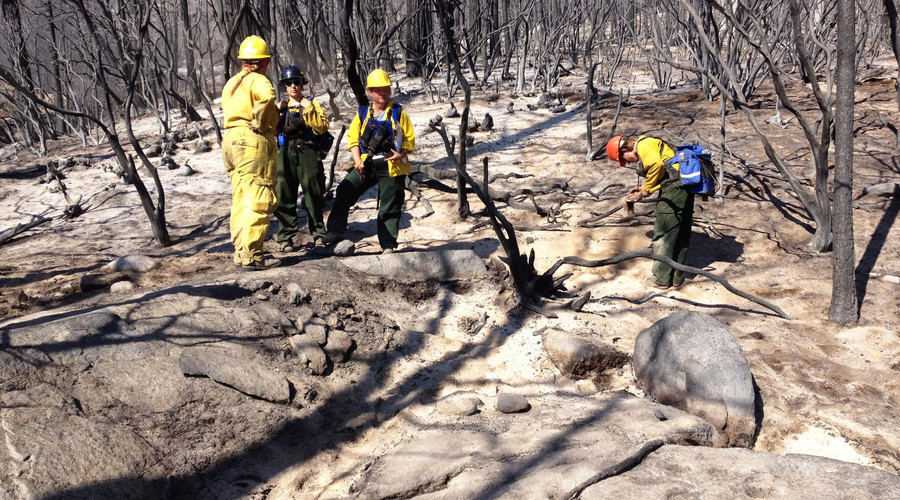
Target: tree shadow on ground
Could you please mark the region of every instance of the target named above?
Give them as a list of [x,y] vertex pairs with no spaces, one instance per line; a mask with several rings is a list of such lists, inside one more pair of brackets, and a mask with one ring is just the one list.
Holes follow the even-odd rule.
[[858,311],[861,311],[862,305],[865,299],[867,288],[871,273],[886,242],[888,235],[890,229],[894,224],[900,211],[900,197],[895,194],[875,229],[863,254],[856,269],[857,297],[857,303]]

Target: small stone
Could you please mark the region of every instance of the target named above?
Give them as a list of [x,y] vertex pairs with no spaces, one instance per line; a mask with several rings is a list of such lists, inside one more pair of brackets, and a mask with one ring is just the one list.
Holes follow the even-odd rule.
[[314,311],[308,305],[304,305],[299,307],[298,306],[296,319],[294,321],[295,326],[302,332],[305,327],[306,323],[310,322],[315,315]]
[[315,317],[304,323],[301,333],[311,337],[320,345],[324,346],[327,342],[328,332],[328,328],[324,321],[321,318]]
[[194,153],[199,154],[205,153],[211,151],[212,149],[205,140],[199,139],[197,142]]
[[494,125],[494,121],[492,116],[488,113],[486,113],[481,125],[483,129],[487,130],[491,130],[492,129]]
[[344,330],[335,330],[330,332],[327,342],[324,349],[329,358],[338,363],[346,362],[350,357],[350,353],[354,345],[353,339]]
[[309,293],[305,290],[297,283],[289,283],[285,289],[288,296],[288,300],[293,304],[298,305],[302,302],[308,302],[311,297]]
[[144,149],[144,154],[149,158],[159,157],[162,153],[162,146],[157,143]]
[[123,293],[131,291],[136,288],[135,284],[131,281],[123,280],[112,284],[110,288],[110,293]]
[[498,411],[508,414],[511,413],[515,413],[527,411],[530,407],[528,400],[523,396],[515,394],[505,393],[500,393],[497,398],[497,402],[496,406]]
[[353,241],[345,239],[336,244],[334,250],[334,255],[341,256],[349,256],[354,254],[355,250],[355,245]]
[[438,402],[436,407],[439,412],[446,415],[470,416],[478,412],[479,406],[484,404],[476,395],[468,393],[456,393],[446,397]]
[[238,286],[246,290],[254,292],[265,289],[271,286],[272,282],[267,280],[249,279],[240,279],[236,282]]
[[131,255],[119,258],[111,262],[104,266],[104,270],[108,272],[147,272],[153,269],[157,263],[156,259],[143,255]]
[[444,116],[448,118],[452,118],[460,116],[460,115],[454,104],[451,102],[450,104],[451,108],[447,111],[446,111]]
[[294,352],[306,366],[313,375],[322,375],[327,368],[328,360],[326,354],[315,340],[305,335],[295,335],[289,338],[289,342]]

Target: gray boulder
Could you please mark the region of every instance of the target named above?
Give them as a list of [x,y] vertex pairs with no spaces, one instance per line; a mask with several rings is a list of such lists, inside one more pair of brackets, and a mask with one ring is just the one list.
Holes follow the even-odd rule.
[[507,393],[499,393],[497,399],[496,406],[498,411],[505,414],[523,412],[529,409],[530,405],[526,397],[517,394]]
[[[661,405],[621,392],[588,398],[573,395],[551,394],[537,396],[531,412],[511,418],[501,418],[488,412],[465,417],[465,425],[460,425],[461,416],[435,412],[431,414],[428,427],[395,446],[354,472],[360,477],[350,490],[352,498],[472,499],[477,498],[516,499],[557,498],[604,467],[619,462],[650,440],[663,439],[671,443],[713,444],[719,436],[709,423],[673,408],[664,408],[670,418],[659,421],[652,412]],[[636,493],[623,498],[645,498]]]
[[713,499],[720,498],[811,499],[844,498],[879,500],[888,499],[900,499],[900,477],[875,468],[816,456],[794,454],[780,455],[735,448],[724,449],[668,445],[650,454],[636,467],[620,475],[608,478],[584,490],[579,497],[584,500],[618,498],[674,498]]
[[439,251],[411,251],[397,252],[386,255],[367,255],[357,256],[351,259],[342,259],[341,263],[353,269],[369,275],[416,279],[449,279],[486,272],[487,267],[483,259],[471,250],[441,250]]
[[153,269],[156,265],[156,260],[152,257],[144,255],[131,255],[119,258],[111,262],[104,266],[104,270],[108,272],[147,272]]
[[[14,408],[2,413],[2,431],[8,456],[4,467],[17,492],[16,498],[151,498],[146,481],[140,479],[161,458],[147,442],[127,427],[110,422],[106,419],[97,419],[67,414],[63,410],[54,408]],[[93,483],[90,494],[78,494],[78,487]]]
[[243,393],[274,402],[287,402],[290,398],[290,391],[289,384],[286,378],[259,365],[249,360],[246,353],[242,353],[240,349],[230,349],[212,346],[198,346],[185,349],[178,360],[178,365],[183,375],[206,376],[220,383],[231,387]]
[[591,378],[605,371],[622,367],[629,359],[627,354],[621,352],[610,346],[595,344],[569,333],[554,329],[550,329],[545,331],[542,337],[542,343],[551,360],[563,375],[577,379]]
[[900,184],[891,182],[877,184],[864,188],[860,197],[870,195],[890,198],[888,197],[900,196]]
[[729,446],[752,446],[756,436],[755,395],[752,375],[741,347],[727,328],[709,315],[696,312],[679,312],[661,320],[639,334],[634,347],[633,364],[635,376],[646,392],[661,403],[681,409],[708,421],[722,432]]

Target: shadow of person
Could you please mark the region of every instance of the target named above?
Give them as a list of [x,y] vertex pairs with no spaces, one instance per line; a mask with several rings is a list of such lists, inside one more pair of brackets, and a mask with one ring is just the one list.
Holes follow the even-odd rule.
[[[744,244],[736,240],[735,236],[727,235],[722,235],[718,238],[712,238],[706,233],[694,231],[691,236],[690,244],[686,259],[685,265],[715,272],[716,268],[715,263],[720,262],[734,263],[742,259]],[[693,279],[697,274],[685,272],[684,275],[686,279]],[[652,229],[648,234],[648,238],[652,240],[653,234]]]

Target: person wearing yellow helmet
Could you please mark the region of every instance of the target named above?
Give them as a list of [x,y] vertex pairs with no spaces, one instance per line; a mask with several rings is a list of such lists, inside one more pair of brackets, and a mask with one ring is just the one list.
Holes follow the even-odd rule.
[[[667,161],[675,157],[675,152],[670,146],[660,139],[648,136],[633,138],[621,134],[610,139],[606,146],[607,157],[623,166],[635,162],[637,173],[646,179],[642,185],[632,187],[625,199],[627,203],[637,201],[659,191],[659,197],[656,204],[654,230],[651,246],[654,253],[668,257],[681,264],[685,263],[690,241],[694,207],[694,194],[679,182],[668,182],[668,177],[665,167]],[[684,281],[683,273],[660,261],[654,261],[651,278],[647,281],[649,285],[661,289],[681,286]],[[673,163],[674,170],[679,170],[679,163]]]
[[377,219],[377,234],[379,243],[384,253],[391,253],[398,247],[399,224],[405,196],[405,179],[411,168],[408,155],[413,152],[415,145],[415,135],[411,121],[404,108],[391,100],[391,81],[385,70],[375,69],[367,76],[367,90],[371,104],[359,108],[347,132],[348,147],[353,159],[353,166],[336,189],[335,202],[327,222],[327,233],[322,242],[326,244],[336,243],[343,237],[347,227],[349,211],[363,193],[376,184],[379,188],[379,209]]
[[268,44],[260,37],[252,34],[241,43],[238,55],[243,64],[241,71],[228,80],[222,91],[223,120],[226,131],[222,147],[224,166],[230,178],[232,190],[232,203],[230,221],[231,240],[235,248],[233,259],[235,267],[245,270],[254,270],[277,266],[280,261],[264,254],[263,247],[272,214],[276,206],[275,184],[277,169],[277,144],[275,137],[279,114],[274,87],[265,75],[271,56]]

